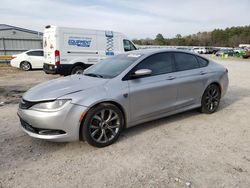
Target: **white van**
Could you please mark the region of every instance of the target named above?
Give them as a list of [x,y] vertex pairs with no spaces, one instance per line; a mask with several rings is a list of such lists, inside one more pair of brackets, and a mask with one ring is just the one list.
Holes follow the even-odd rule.
[[46,26],[45,29],[43,39],[43,44],[44,54],[45,60],[43,68],[46,73],[55,74],[67,75],[79,73],[83,72],[84,69],[94,64],[107,57],[119,54],[127,51],[136,50],[135,46],[124,34],[116,32],[110,31],[91,30],[89,29],[73,28],[53,26]]

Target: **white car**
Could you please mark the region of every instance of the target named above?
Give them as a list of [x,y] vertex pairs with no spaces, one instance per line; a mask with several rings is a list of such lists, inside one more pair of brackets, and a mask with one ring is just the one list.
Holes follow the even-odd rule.
[[43,68],[44,58],[44,54],[42,49],[34,49],[36,50],[31,50],[23,52],[24,53],[17,54],[12,56],[12,59],[10,63],[12,67],[20,68],[21,69],[27,71],[33,69],[41,69]]
[[206,54],[207,52],[206,48],[202,47],[194,47],[193,50],[193,52],[201,54]]

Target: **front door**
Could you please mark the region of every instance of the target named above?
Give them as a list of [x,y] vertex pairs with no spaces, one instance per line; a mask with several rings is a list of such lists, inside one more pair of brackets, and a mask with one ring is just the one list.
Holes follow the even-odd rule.
[[158,53],[160,54],[155,54],[147,58],[138,64],[132,71],[133,74],[136,70],[143,69],[148,69],[152,70],[152,74],[146,77],[137,78],[128,80],[129,90],[130,107],[131,117],[132,122],[135,122],[145,118],[149,118],[162,113],[173,110],[176,100],[177,92],[177,88],[175,85],[175,77],[172,54],[170,53]]

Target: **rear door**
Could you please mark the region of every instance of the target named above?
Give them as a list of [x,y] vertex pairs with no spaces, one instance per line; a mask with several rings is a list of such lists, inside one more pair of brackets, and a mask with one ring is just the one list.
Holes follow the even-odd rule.
[[210,74],[206,66],[208,65],[208,61],[198,56],[193,55],[188,53],[176,52],[174,55],[176,70],[176,78],[175,82],[178,89],[177,102],[178,108],[186,107],[187,106],[196,104],[194,103],[199,103],[200,100],[204,91],[205,86],[208,81]]
[[44,63],[48,64],[55,65],[55,58],[56,42],[56,32],[55,28],[47,28],[44,30],[43,43],[44,59]]
[[152,74],[150,76],[128,80],[129,89],[130,107],[131,117],[133,122],[139,121],[144,118],[149,118],[153,116],[158,115],[165,112],[173,110],[176,100],[177,92],[177,88],[174,82],[174,69],[172,55],[171,53],[161,53],[150,56],[138,64],[129,74],[131,74],[140,69],[148,69],[152,70]]
[[27,55],[28,60],[31,64],[33,69],[34,68],[41,68],[39,69],[43,68],[44,58],[44,54],[42,50],[38,50],[34,51],[31,51],[26,53]]

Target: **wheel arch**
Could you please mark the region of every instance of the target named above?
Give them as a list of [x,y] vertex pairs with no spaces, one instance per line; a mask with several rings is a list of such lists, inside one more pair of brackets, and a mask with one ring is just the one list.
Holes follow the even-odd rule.
[[221,84],[219,82],[215,81],[213,82],[211,82],[206,88],[210,85],[217,85],[219,88],[221,93],[222,89]]
[[87,65],[83,62],[77,61],[79,62],[72,63],[71,72],[73,68],[77,66],[81,66],[85,68],[86,66]]
[[200,99],[200,104],[202,102],[202,98],[207,88],[211,85],[217,85],[219,87],[220,91],[221,92],[222,92],[222,88],[219,82],[217,81],[213,81],[209,83],[208,83],[206,87],[204,89],[202,95]]
[[82,129],[83,126],[82,126],[86,116],[89,110],[92,109],[101,104],[106,103],[112,104],[119,108],[120,111],[122,112],[124,120],[124,128],[126,128],[127,119],[126,119],[127,117],[125,111],[125,110],[120,103],[119,103],[115,101],[110,100],[107,100],[103,101],[99,101],[99,102],[94,104],[91,106],[90,106],[88,110],[84,116],[84,117],[80,123],[79,134],[79,139],[82,140],[83,140],[82,135],[81,133]]
[[80,61],[76,61],[78,62],[72,63],[72,68],[71,66],[70,73],[71,73],[73,69],[77,66],[80,66],[84,68],[85,69],[91,66],[93,64],[88,64]]
[[29,63],[30,67],[31,70],[32,68],[32,64],[28,61],[26,60],[22,60],[19,64],[19,68],[21,68],[21,64],[25,62]]

